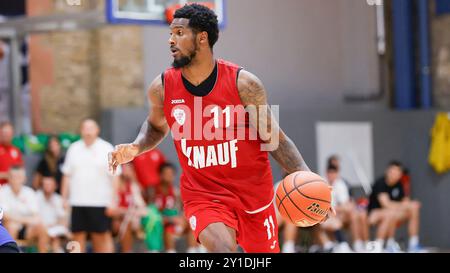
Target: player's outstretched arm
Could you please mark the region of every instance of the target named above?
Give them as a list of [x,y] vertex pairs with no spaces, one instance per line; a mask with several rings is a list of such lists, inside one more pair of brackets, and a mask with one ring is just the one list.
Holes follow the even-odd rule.
[[150,110],[147,120],[143,124],[140,132],[137,137],[133,143],[134,146],[138,148],[138,154],[145,152],[154,148],[165,138],[169,131],[169,127],[165,118],[163,109],[164,105],[164,90],[161,78],[161,76],[157,76],[154,80],[149,88],[148,95]]
[[117,145],[114,150],[109,156],[109,162],[110,168],[114,173],[118,165],[127,163],[133,160],[135,157],[144,152],[155,148],[165,137],[169,131],[169,127],[165,118],[163,109],[164,101],[164,91],[162,81],[159,75],[152,83],[148,91],[148,96],[150,107],[148,118],[145,120],[137,137],[133,143]]
[[274,158],[287,173],[292,173],[296,171],[310,171],[302,156],[293,142],[283,131],[274,117],[270,108],[267,103],[267,98],[266,91],[261,81],[254,75],[247,71],[243,70],[239,73],[238,84],[239,94],[242,102],[248,111],[251,125],[256,128],[259,136],[264,142],[269,144],[271,144],[265,147],[272,147],[269,151]]

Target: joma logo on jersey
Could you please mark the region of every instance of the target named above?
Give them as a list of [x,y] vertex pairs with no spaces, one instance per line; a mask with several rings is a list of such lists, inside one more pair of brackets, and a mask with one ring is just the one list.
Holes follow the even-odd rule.
[[185,103],[185,100],[183,99],[173,99],[172,101],[171,99],[171,104],[180,104]]
[[315,203],[312,204],[306,209],[312,212],[313,213],[323,216],[325,216],[327,212],[326,211],[326,210],[321,209],[319,204]]
[[222,166],[230,164],[232,169],[237,167],[237,158],[236,153],[238,150],[237,144],[237,140],[233,140],[228,142],[221,143],[216,145],[204,146],[195,146],[187,147],[187,139],[181,139],[181,146],[182,152],[188,159],[188,165],[198,169],[214,166]]

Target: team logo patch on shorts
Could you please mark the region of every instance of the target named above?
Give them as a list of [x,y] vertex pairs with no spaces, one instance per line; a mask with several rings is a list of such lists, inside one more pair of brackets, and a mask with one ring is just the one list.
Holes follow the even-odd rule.
[[191,216],[189,219],[191,229],[194,231],[195,231],[196,227],[196,218],[195,216]]

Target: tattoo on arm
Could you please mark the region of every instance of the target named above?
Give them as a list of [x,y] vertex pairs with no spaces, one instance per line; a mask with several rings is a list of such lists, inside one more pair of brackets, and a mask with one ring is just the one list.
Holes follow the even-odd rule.
[[150,122],[151,121],[146,120],[143,124],[141,128],[140,132],[137,137],[133,144],[137,145],[137,146],[139,150],[139,154],[152,149],[156,147],[164,138],[166,136],[166,132],[154,127]]
[[158,145],[164,138],[168,134],[169,128],[166,121],[163,110],[163,87],[161,77],[158,76],[153,82],[148,92],[149,101],[151,110],[149,114],[148,119],[144,122],[138,135],[133,144],[137,146],[139,154],[152,149]]
[[282,132],[280,132],[280,139],[278,148],[274,151],[271,152],[271,154],[278,163],[283,167],[284,171],[288,173],[288,174],[292,173],[296,171],[310,171],[310,170],[297,148],[291,139],[290,139]]
[[291,173],[297,171],[311,171],[308,167],[293,141],[286,136],[279,126],[277,121],[274,117],[270,108],[267,104],[267,100],[266,91],[261,81],[254,75],[244,70],[239,73],[238,86],[239,94],[242,102],[247,109],[254,107],[257,107],[256,111],[248,111],[251,125],[257,130],[260,137],[265,143],[271,143],[270,153],[274,158],[287,173]]

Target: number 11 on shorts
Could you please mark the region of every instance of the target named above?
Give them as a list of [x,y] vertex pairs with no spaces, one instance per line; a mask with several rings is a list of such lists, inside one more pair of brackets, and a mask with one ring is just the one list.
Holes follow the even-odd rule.
[[272,239],[272,238],[275,234],[275,225],[272,216],[269,216],[269,217],[265,219],[264,224],[265,227],[267,228],[268,240]]

